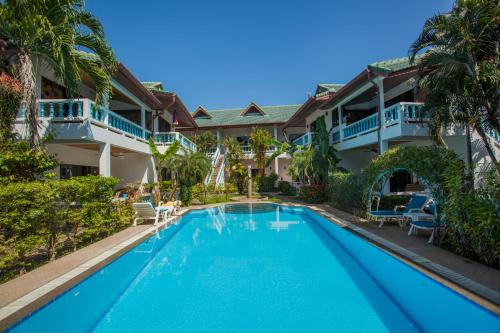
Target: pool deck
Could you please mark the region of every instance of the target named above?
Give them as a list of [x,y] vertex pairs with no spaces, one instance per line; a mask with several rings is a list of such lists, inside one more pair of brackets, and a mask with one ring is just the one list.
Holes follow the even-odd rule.
[[[376,224],[369,224],[364,220],[326,205],[304,205],[322,214],[333,222],[349,229],[395,256],[452,288],[465,296],[497,313],[500,313],[500,271],[462,257],[427,243],[428,235],[410,236],[396,225],[386,225],[379,229]],[[157,229],[166,226],[161,224],[157,226],[143,225],[128,228],[111,236],[35,269],[21,276],[0,285],[0,331],[8,327],[13,323],[49,301],[132,247],[153,234]],[[220,204],[189,207],[181,212],[181,215],[193,208],[198,209]],[[303,205],[296,201],[283,200],[285,204]],[[266,202],[258,199],[247,199],[240,202]]]

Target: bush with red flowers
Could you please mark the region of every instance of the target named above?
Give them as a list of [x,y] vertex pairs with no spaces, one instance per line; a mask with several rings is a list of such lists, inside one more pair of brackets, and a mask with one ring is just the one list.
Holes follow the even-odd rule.
[[22,87],[20,83],[12,77],[4,73],[0,73],[0,144],[5,142],[11,135],[13,122],[19,109],[22,98]]
[[303,185],[300,189],[300,198],[306,202],[309,203],[321,203],[325,201],[327,197],[326,192],[325,186],[323,185],[318,184],[314,185]]

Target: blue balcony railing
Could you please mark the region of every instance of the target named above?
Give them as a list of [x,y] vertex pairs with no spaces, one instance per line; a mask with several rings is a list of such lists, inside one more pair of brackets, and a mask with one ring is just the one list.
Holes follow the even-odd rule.
[[333,143],[340,141],[340,130],[336,129],[338,130],[334,130],[331,135],[332,140],[332,144]]
[[308,132],[297,138],[292,141],[292,144],[297,145],[303,146],[307,146],[311,145],[315,135],[315,133],[309,132]]
[[179,132],[158,132],[160,133],[155,133],[154,137],[155,143],[163,145],[167,145],[172,144],[175,140],[179,141],[182,146],[187,149],[194,151],[196,151],[196,144],[195,144]]
[[372,131],[378,127],[378,114],[374,114],[370,116],[362,119],[351,124],[347,126],[343,129],[343,138],[347,138],[363,134]]
[[144,131],[142,127],[138,125],[131,121],[121,116],[110,111],[108,111],[108,125],[121,131],[139,138],[144,138]]
[[82,99],[56,99],[52,100],[48,99],[38,100],[38,107],[39,115],[42,119],[47,117],[51,119],[58,118],[62,119],[66,119],[83,118],[84,100]]

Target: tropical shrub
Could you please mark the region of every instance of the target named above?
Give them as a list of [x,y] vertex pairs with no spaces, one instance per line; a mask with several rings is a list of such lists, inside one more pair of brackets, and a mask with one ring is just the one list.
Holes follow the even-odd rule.
[[327,197],[327,195],[326,190],[324,185],[316,184],[318,185],[305,185],[301,186],[299,195],[301,199],[308,203],[321,203],[325,201]]
[[197,146],[197,150],[205,152],[208,152],[209,149],[217,145],[217,139],[215,135],[212,132],[208,131],[204,131],[199,134],[196,134],[191,137],[191,139]]
[[130,224],[134,211],[130,200],[112,202],[113,187],[117,184],[117,179],[94,176],[87,176],[61,180],[37,181],[6,184],[0,188],[0,282],[18,274],[22,273],[47,260],[53,260],[59,255],[67,251],[73,251],[85,244],[96,241],[124,228]]
[[296,195],[297,190],[296,189],[290,182],[286,181],[279,181],[278,186],[279,191],[284,195],[292,196]]
[[192,187],[192,197],[198,201],[202,204],[207,204],[225,202],[230,201],[231,197],[237,192],[235,185],[230,183],[224,183],[224,184],[217,186],[210,184],[206,186],[203,184],[198,184]]
[[0,151],[0,183],[13,182],[29,181],[46,178],[51,178],[54,177],[53,170],[57,167],[58,163],[55,156],[49,154],[45,151],[32,149],[28,141],[18,140],[6,142]]
[[264,176],[260,177],[258,184],[258,191],[261,192],[270,192],[275,191],[275,184],[278,178],[278,174],[273,173],[272,174],[268,176]]
[[328,186],[328,200],[334,207],[359,216],[363,216],[366,212],[366,203],[364,199],[364,191],[366,187],[363,176],[357,174],[337,172],[330,176]]
[[452,251],[466,257],[483,262],[491,266],[500,267],[500,180],[497,175],[498,170],[492,169],[483,180],[482,186],[476,189],[469,185],[462,161],[458,161],[450,164],[446,176],[446,187],[449,194],[444,206],[444,212],[447,235],[445,239],[445,246],[449,247]]

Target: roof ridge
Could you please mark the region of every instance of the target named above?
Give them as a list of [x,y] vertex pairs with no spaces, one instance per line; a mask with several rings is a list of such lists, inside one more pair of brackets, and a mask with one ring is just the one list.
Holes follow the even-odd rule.
[[[204,109],[208,112],[228,111],[242,110],[245,110],[249,107],[247,106],[245,107],[228,108],[222,109]],[[298,103],[294,103],[296,104],[289,104],[275,105],[271,105],[261,106],[257,104],[260,108],[271,108],[293,106],[299,106],[303,104]]]

